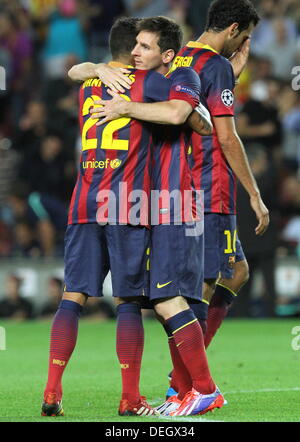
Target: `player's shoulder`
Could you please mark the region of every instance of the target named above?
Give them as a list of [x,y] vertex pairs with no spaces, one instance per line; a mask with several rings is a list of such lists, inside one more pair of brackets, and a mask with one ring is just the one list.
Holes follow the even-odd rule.
[[168,77],[169,78],[172,80],[175,79],[179,78],[181,79],[192,80],[198,82],[199,82],[199,77],[198,75],[193,68],[189,67],[179,67],[172,71]]
[[216,69],[219,73],[219,71],[228,72],[233,74],[233,69],[231,64],[229,60],[220,54],[215,52],[214,56],[213,56],[209,59],[204,67],[205,68],[212,70]]
[[152,78],[156,77],[157,78],[163,78],[165,77],[161,74],[153,70],[149,70],[133,69],[132,72],[132,74],[138,77],[145,78]]

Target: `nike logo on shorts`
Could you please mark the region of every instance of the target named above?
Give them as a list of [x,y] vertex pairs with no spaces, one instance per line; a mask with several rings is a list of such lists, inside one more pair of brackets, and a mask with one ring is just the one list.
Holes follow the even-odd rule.
[[172,280],[164,284],[157,283],[157,288],[159,289],[164,287],[168,285],[172,282]]

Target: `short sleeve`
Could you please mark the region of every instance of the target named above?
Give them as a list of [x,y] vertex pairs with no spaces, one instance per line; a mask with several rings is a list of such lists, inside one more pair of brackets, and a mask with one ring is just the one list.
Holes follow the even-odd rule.
[[169,101],[169,95],[172,83],[171,80],[160,74],[154,71],[149,71],[145,77],[144,86],[144,101],[148,102]]
[[234,94],[235,80],[232,67],[229,61],[223,57],[218,56],[216,57],[212,57],[210,61],[204,66],[201,78],[205,78],[205,89],[204,94],[208,108],[212,116],[220,116],[225,115],[234,116]]
[[171,74],[169,78],[172,82],[169,98],[169,100],[176,99],[186,101],[194,108],[199,104],[199,100],[201,89],[201,85],[199,77],[193,69],[189,68],[178,68]]

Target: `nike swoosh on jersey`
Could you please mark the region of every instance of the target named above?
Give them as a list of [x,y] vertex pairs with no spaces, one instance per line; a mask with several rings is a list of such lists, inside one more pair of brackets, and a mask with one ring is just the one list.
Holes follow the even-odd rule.
[[164,284],[157,283],[157,288],[159,288],[159,289],[168,285],[172,282],[172,280]]

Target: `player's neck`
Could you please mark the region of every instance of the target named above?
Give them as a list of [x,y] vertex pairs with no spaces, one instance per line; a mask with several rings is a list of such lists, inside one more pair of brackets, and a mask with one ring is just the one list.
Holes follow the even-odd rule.
[[224,45],[224,35],[222,32],[216,33],[217,32],[205,31],[197,40],[198,42],[204,45],[208,45],[209,46],[216,51],[216,52],[221,53]]
[[170,64],[162,64],[162,65],[158,67],[155,71],[163,75],[165,75],[169,72],[170,68]]

